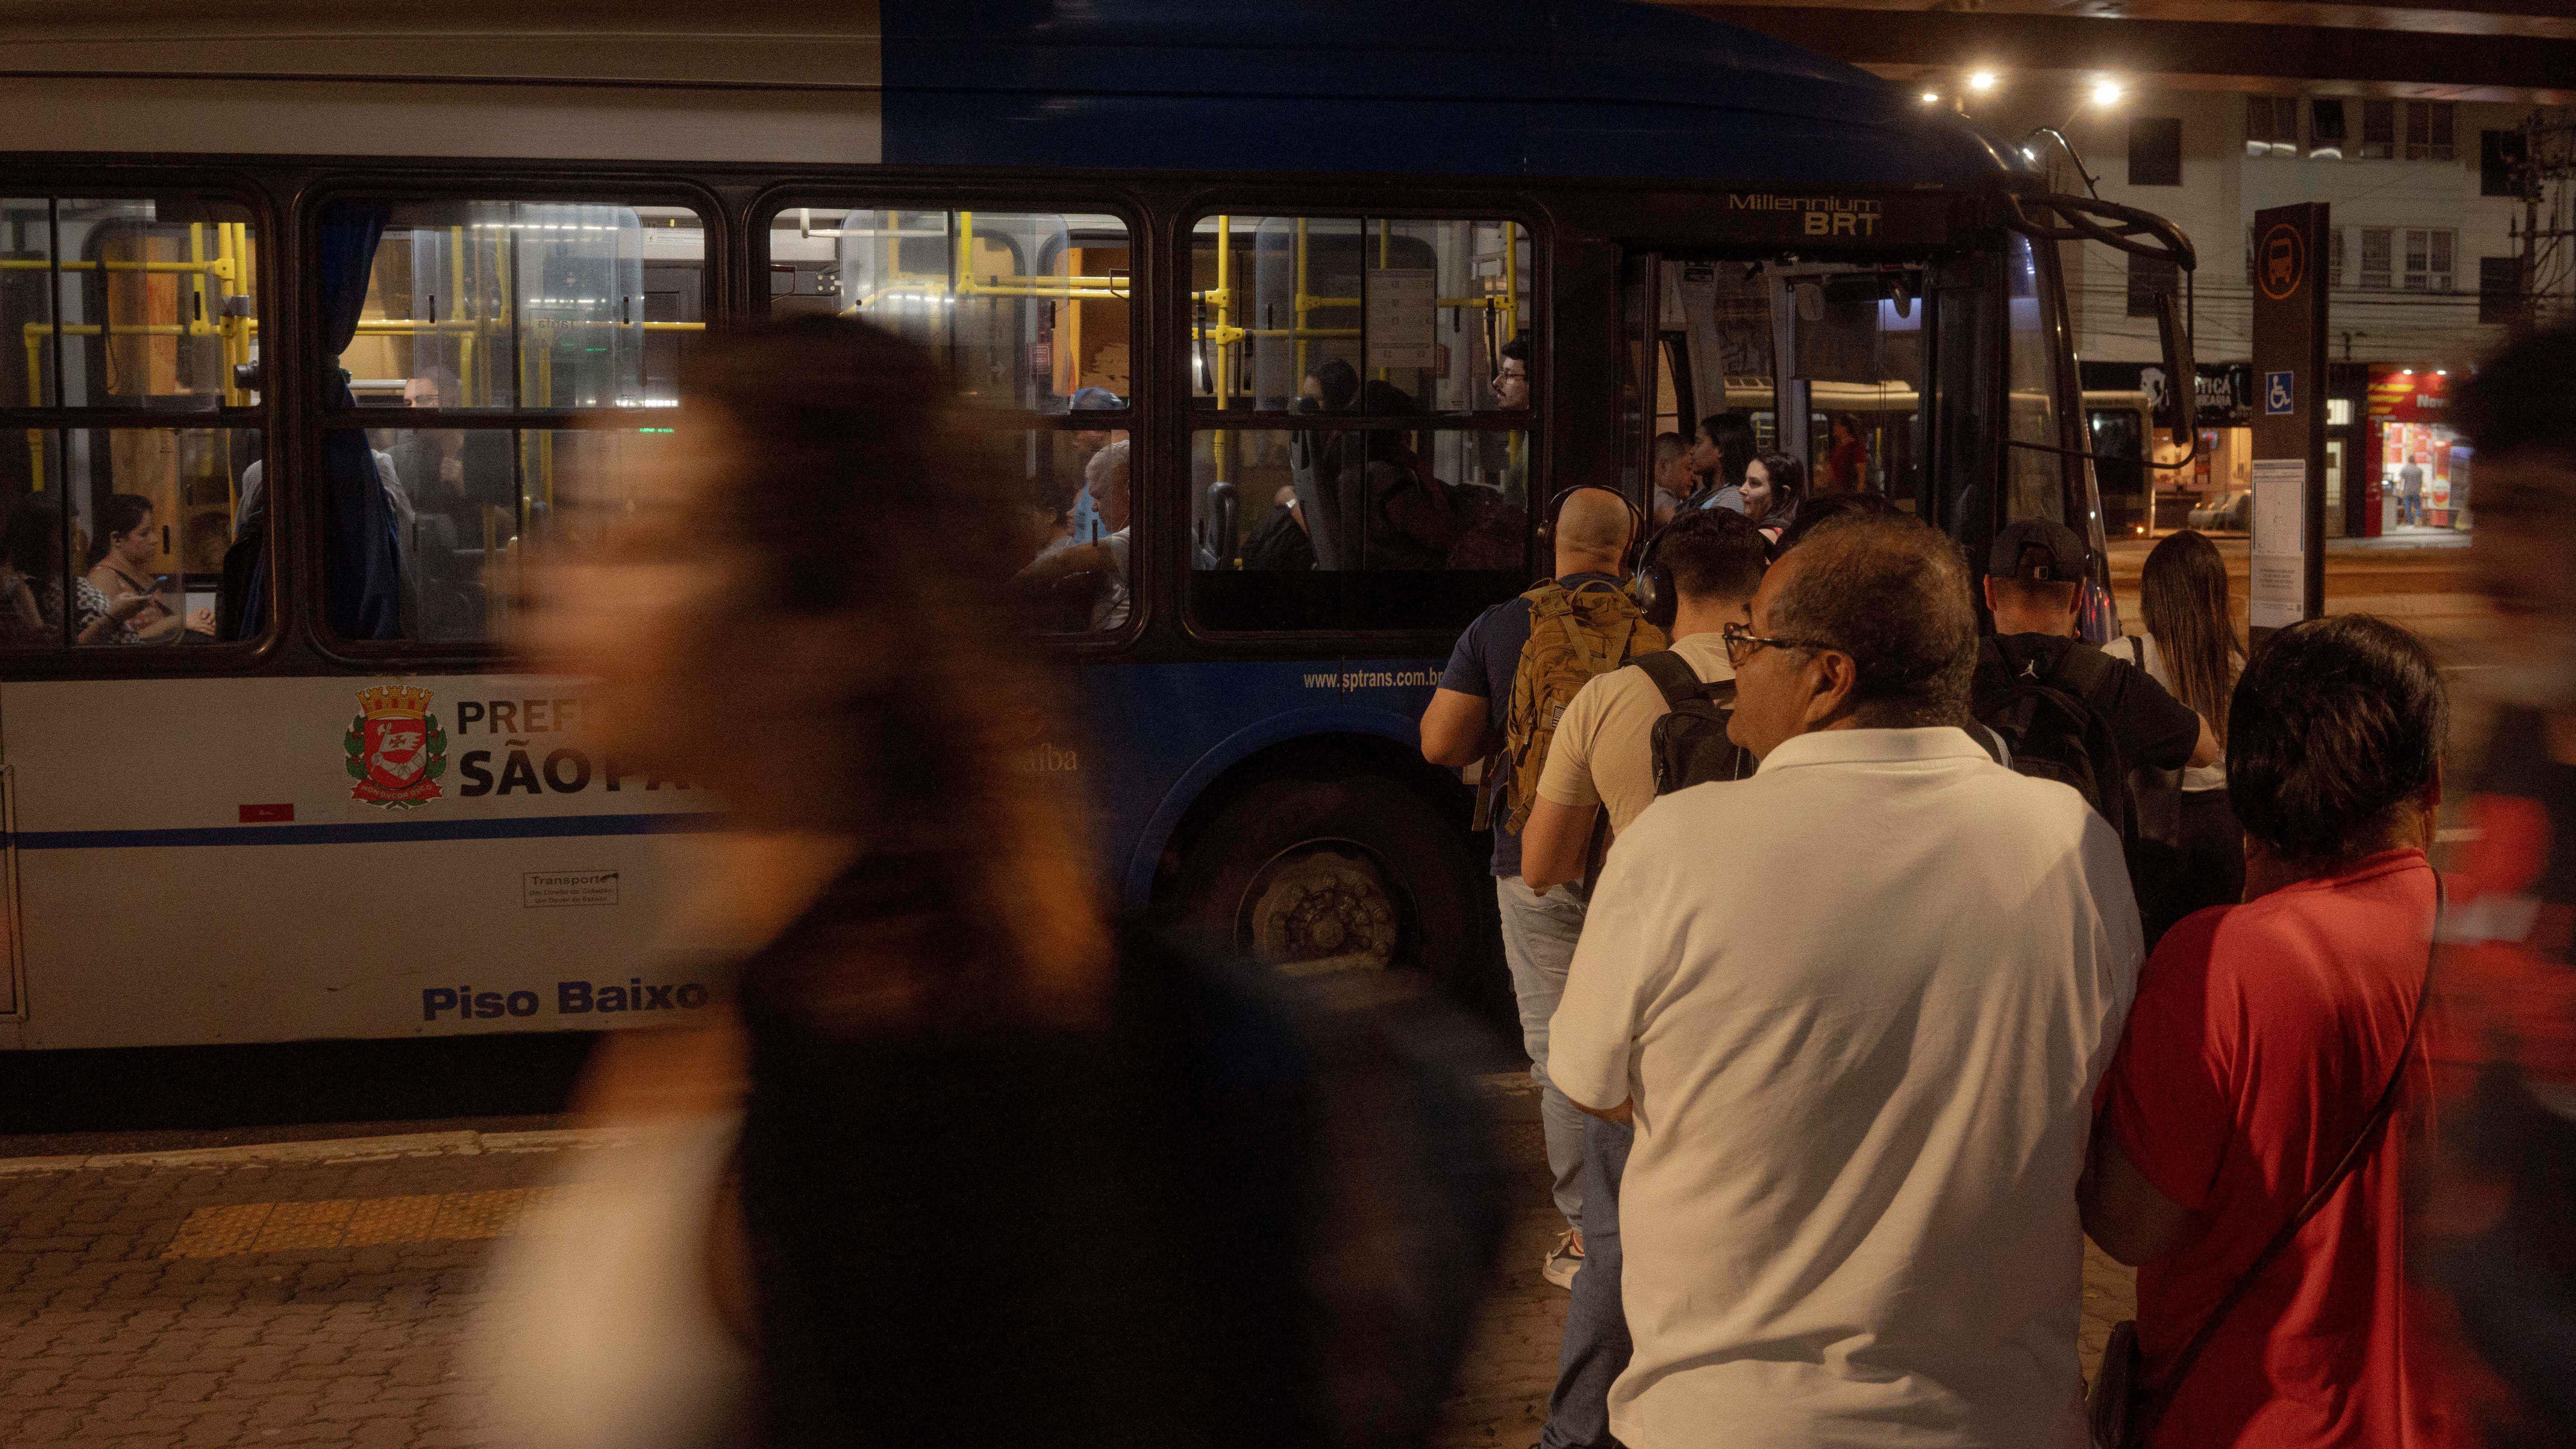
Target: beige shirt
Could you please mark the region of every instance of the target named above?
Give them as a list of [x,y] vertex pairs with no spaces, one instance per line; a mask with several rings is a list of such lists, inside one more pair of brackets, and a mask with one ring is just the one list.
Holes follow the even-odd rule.
[[[1661,692],[1643,670],[1632,665],[1596,676],[1571,699],[1554,735],[1537,789],[1540,797],[1574,809],[1605,806],[1613,834],[1622,832],[1655,798],[1652,734],[1655,721],[1669,712]],[[1733,679],[1720,632],[1689,635],[1675,642],[1672,648],[1705,684]]]

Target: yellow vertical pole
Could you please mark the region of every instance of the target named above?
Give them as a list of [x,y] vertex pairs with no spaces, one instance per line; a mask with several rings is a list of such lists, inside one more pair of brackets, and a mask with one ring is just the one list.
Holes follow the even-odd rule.
[[[1228,289],[1230,278],[1230,214],[1218,215],[1218,241],[1216,283],[1219,298],[1216,310],[1216,328],[1221,332],[1227,326],[1231,311]],[[1229,403],[1227,343],[1220,341],[1214,349],[1216,376],[1213,380],[1219,412],[1225,410]],[[1230,456],[1230,434],[1219,430],[1212,437],[1213,477],[1219,483],[1227,481]]]
[[[460,224],[450,227],[451,288],[450,315],[461,320],[473,318],[479,327],[479,308],[469,309],[465,288],[466,229]],[[466,405],[478,401],[470,364],[472,360],[472,334],[470,330],[459,334],[462,339],[458,361],[459,403]]]
[[238,405],[241,400],[240,391],[234,384],[234,368],[246,359],[242,320],[228,314],[226,304],[241,291],[244,272],[234,245],[233,223],[217,222],[215,234],[216,258],[224,274],[218,277],[216,326],[220,337],[223,397],[226,405]]
[[[1518,336],[1520,329],[1520,312],[1517,258],[1516,223],[1506,219],[1502,224],[1503,258],[1503,293],[1500,304],[1510,324],[1502,330],[1502,341],[1507,342]],[[1516,432],[1509,437],[1508,448],[1510,461],[1516,471],[1526,478],[1527,434]],[[1499,356],[1487,360],[1490,366],[1499,371],[1501,360]]]
[[1301,390],[1307,371],[1308,336],[1308,219],[1300,216],[1296,223],[1294,266],[1294,294],[1295,358],[1298,385]]
[[[1380,218],[1378,267],[1382,270],[1389,266],[1391,247],[1391,220]],[[1362,328],[1364,337],[1367,324],[1364,309],[1368,286],[1363,278],[1362,296],[1363,300]],[[1390,369],[1381,366],[1377,371],[1378,381],[1388,381],[1390,376]]]
[[[41,332],[37,329],[43,324],[28,324],[23,330],[26,353],[29,407],[43,407],[43,396],[41,365],[49,331]],[[46,454],[43,430],[31,428],[27,432],[31,461],[31,491],[44,491],[46,472]]]
[[192,333],[197,325],[211,328],[216,313],[206,307],[206,264],[204,223],[190,222],[188,229],[189,259],[195,268],[190,275],[190,282],[196,310],[188,320],[192,325]]

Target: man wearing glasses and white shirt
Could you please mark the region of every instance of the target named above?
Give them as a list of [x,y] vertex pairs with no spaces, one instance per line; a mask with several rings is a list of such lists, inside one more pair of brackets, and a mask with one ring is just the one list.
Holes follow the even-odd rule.
[[1822,529],[1770,569],[1746,625],[1724,630],[1739,689],[1731,735],[1762,760],[1753,779],[1693,787],[1654,801],[1614,843],[1552,1027],[1551,1078],[1583,1109],[1636,1127],[1619,1203],[1633,1359],[1610,1396],[1610,1430],[1630,1449],[1957,1445],[2078,1449],[2085,1437],[2077,1343],[2082,1242],[2075,1198],[2097,1084],[2133,995],[2142,942],[2116,835],[2072,790],[1999,767],[1962,729],[1978,637],[1960,559],[1945,537],[1894,517]]

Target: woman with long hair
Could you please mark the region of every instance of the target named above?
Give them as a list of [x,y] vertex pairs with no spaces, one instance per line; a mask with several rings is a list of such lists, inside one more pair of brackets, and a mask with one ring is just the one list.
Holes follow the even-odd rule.
[[[2234,623],[2228,573],[2217,547],[2202,533],[2186,530],[2166,537],[2148,555],[2141,574],[2141,602],[2147,634],[2115,641],[2111,651],[2129,657],[2176,698],[2202,716],[2225,748],[2229,700],[2247,655]],[[2228,803],[2224,758],[2216,764],[2185,769],[2166,786],[2179,791],[2178,822],[2162,853],[2171,877],[2164,884],[2161,920],[2146,922],[2151,942],[2174,921],[2202,907],[2237,903],[2245,881],[2242,833]]]
[[1794,522],[1805,487],[1806,469],[1792,454],[1774,453],[1756,458],[1744,471],[1741,492],[1747,516],[1770,543],[1776,545],[1784,531]]
[[[1075,779],[1043,762],[1078,757],[1009,608],[1016,489],[991,436],[977,437],[924,350],[862,323],[807,316],[712,333],[683,365],[677,431],[595,531],[557,515],[589,552],[534,568],[529,647],[546,665],[589,678],[593,745],[624,766],[712,788],[729,814],[721,854],[694,878],[710,920],[743,945],[732,1007],[690,1031],[612,1033],[584,1096],[592,1115],[643,1129],[631,1156],[602,1155],[578,1213],[512,1251],[482,1348],[511,1441],[551,1449],[945,1441],[1051,1445],[1344,1441],[1348,1409],[1416,1438],[1437,1407],[1499,1219],[1479,1195],[1480,1146],[1421,1124],[1448,1077],[1414,1081],[1380,1116],[1334,1110],[1331,1072],[1354,1060],[1400,1078],[1390,1050],[1331,1056],[1261,979],[1204,966],[1140,937],[1117,946],[1083,834]],[[1327,1245],[1358,1281],[1318,1283]],[[1467,1191],[1439,1195],[1464,1151]]]

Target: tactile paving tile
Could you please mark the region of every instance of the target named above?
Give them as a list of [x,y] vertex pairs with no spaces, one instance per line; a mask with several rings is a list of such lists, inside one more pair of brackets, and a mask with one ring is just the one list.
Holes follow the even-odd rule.
[[422,1241],[487,1239],[512,1234],[530,1209],[561,1200],[565,1187],[539,1187],[378,1198],[242,1204],[201,1208],[190,1214],[161,1256],[165,1258],[200,1258],[291,1250],[378,1245]]
[[218,1257],[248,1251],[277,1205],[273,1203],[254,1203],[201,1208],[191,1213],[162,1256],[167,1258]]
[[263,1252],[340,1246],[346,1224],[359,1203],[353,1199],[277,1203],[249,1247],[238,1251]]

